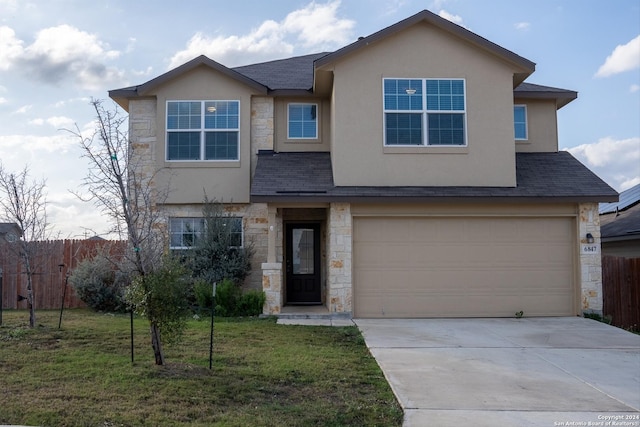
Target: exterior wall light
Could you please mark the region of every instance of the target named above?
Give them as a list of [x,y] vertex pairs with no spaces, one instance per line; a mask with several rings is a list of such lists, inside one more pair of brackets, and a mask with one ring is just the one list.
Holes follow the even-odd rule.
[[594,243],[594,238],[592,234],[591,233],[587,233],[586,236],[587,243]]

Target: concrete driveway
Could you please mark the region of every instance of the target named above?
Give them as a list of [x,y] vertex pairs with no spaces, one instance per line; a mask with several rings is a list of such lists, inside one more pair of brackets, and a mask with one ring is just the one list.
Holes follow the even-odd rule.
[[640,426],[640,336],[588,319],[573,317],[565,318],[482,319],[354,319],[364,336],[367,345],[383,371],[405,412],[404,426],[567,426],[571,425]]

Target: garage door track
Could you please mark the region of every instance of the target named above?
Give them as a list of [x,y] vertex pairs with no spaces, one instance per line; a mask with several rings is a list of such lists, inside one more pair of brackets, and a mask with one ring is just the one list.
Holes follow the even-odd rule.
[[614,425],[640,426],[640,336],[589,319],[569,317],[563,318],[483,319],[355,319],[364,336],[367,345],[383,371],[405,412],[405,426],[527,426]]

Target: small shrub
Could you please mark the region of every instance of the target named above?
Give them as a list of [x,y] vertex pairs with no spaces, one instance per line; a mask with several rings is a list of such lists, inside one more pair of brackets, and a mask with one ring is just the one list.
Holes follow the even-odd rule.
[[204,280],[199,279],[194,282],[193,287],[193,291],[195,303],[199,309],[210,309],[212,305],[213,301],[212,292],[212,285]]
[[132,284],[126,289],[125,298],[129,305],[134,309],[135,313],[148,319],[150,323],[158,326],[167,342],[173,342],[180,339],[186,323],[186,318],[189,313],[188,300],[189,289],[187,285],[188,277],[188,272],[178,261],[172,258],[166,258],[158,269],[144,276],[139,276],[134,279]]
[[127,284],[127,279],[108,258],[106,254],[102,252],[98,252],[93,258],[87,258],[80,262],[69,278],[70,282],[79,298],[91,308],[97,311],[118,312],[126,311],[126,305],[123,298],[124,290]]
[[223,317],[228,317],[235,316],[237,311],[238,303],[242,294],[241,288],[231,280],[225,279],[220,283],[218,283],[216,291],[216,314]]
[[[217,285],[215,304],[216,302],[215,312],[216,316],[225,317],[248,316],[256,316],[262,313],[262,309],[266,300],[266,296],[263,291],[254,290],[250,290],[244,293],[236,283],[229,279],[225,279]],[[212,302],[212,285],[202,280],[199,280],[194,283],[193,289],[195,296],[196,303],[201,311],[210,310]]]
[[266,294],[262,291],[254,290],[250,290],[243,294],[240,299],[238,303],[238,316],[257,316],[261,314],[263,310],[263,306],[266,300]]

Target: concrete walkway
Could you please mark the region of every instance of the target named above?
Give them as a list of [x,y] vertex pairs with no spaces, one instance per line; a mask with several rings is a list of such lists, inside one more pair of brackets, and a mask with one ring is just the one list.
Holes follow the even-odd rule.
[[355,323],[363,333],[367,345],[383,371],[405,412],[404,426],[565,426],[573,425],[640,426],[640,336],[589,319],[573,318],[489,319],[422,319],[418,320],[356,319]]

